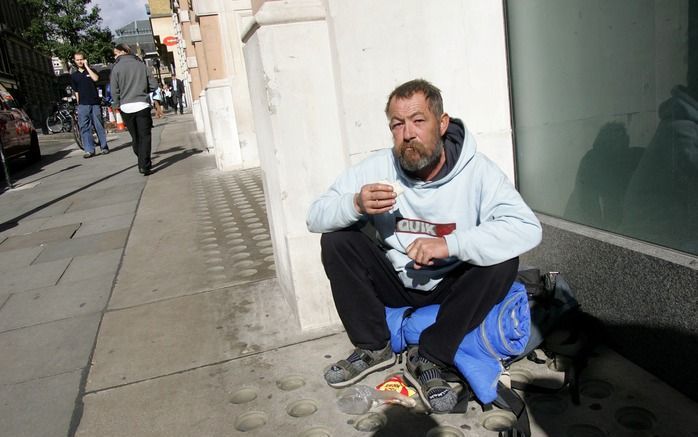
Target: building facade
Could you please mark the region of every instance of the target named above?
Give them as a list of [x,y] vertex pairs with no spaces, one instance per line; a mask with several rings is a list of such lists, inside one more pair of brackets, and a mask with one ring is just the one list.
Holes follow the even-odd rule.
[[254,0],[250,2],[210,0],[173,0],[170,4],[178,44],[184,55],[196,120],[222,169],[253,166],[248,141],[254,136],[254,152],[262,169],[278,277],[284,294],[305,330],[339,324],[320,259],[319,236],[306,232],[305,215],[312,200],[326,189],[345,167],[392,143],[383,111],[386,97],[396,85],[421,76],[440,86],[448,114],[463,119],[478,141],[478,149],[497,163],[512,180],[544,224],[544,242],[521,261],[565,274],[578,294],[582,307],[606,325],[609,341],[618,351],[694,398],[698,383],[684,364],[698,359],[698,179],[698,84],[696,80],[698,12],[693,1],[629,0],[602,2],[527,0],[492,2],[449,0],[437,3],[408,0],[393,2],[326,0]]
[[[168,44],[174,54],[175,68],[178,78],[185,80],[187,91],[186,99],[190,104],[198,130],[203,134],[207,147],[215,154],[217,167],[222,170],[259,166],[257,147],[241,39],[241,29],[251,18],[250,1],[196,0],[149,0],[152,19],[160,40]],[[168,28],[166,17],[168,13],[171,21]]]
[[39,52],[28,42],[21,37],[20,33],[29,23],[29,17],[15,0],[5,0],[0,3],[0,81],[27,112],[38,129],[42,128],[57,96],[54,87],[54,75],[51,57]]
[[128,45],[133,49],[135,53],[142,57],[151,54],[157,54],[157,49],[153,34],[153,30],[149,20],[136,20],[113,31],[114,35],[113,40],[114,44],[124,43]]

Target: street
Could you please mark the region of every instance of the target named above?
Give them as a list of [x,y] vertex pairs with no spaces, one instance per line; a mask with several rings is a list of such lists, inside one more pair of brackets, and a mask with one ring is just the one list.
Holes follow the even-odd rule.
[[[58,134],[44,135],[39,134],[39,142],[42,155],[41,161],[37,163],[29,163],[25,156],[15,159],[7,161],[7,168],[14,185],[17,180],[28,178],[33,173],[40,172],[42,168],[57,160],[59,160],[71,152],[78,149],[73,136],[72,132]],[[0,192],[7,189],[7,182],[3,171],[0,180]],[[32,181],[23,181],[24,185]]]

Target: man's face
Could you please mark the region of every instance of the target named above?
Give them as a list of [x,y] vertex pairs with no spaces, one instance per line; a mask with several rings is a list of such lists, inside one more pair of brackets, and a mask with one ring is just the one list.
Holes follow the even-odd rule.
[[84,56],[80,54],[76,54],[75,56],[74,54],[74,60],[76,64],[79,68],[82,68],[84,66],[85,60]]
[[393,138],[393,153],[403,169],[412,172],[420,171],[436,163],[443,152],[443,143],[441,137],[445,132],[448,125],[448,117],[445,113],[437,116],[431,112],[426,98],[423,93],[419,92],[408,98],[402,99],[393,98],[390,103],[388,113],[389,125]]

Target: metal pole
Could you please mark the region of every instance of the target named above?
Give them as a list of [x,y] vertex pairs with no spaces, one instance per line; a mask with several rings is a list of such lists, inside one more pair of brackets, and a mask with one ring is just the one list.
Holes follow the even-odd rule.
[[158,58],[154,58],[153,63],[156,69],[158,77],[158,86],[162,81],[160,67],[160,59]]

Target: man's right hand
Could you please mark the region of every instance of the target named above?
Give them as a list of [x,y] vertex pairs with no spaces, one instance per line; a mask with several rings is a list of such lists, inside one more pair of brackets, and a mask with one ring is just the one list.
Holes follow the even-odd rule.
[[389,212],[395,204],[397,195],[394,191],[392,185],[377,183],[364,185],[360,192],[354,195],[354,208],[361,214],[365,214],[374,215]]

